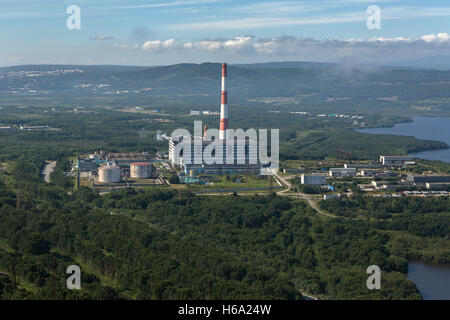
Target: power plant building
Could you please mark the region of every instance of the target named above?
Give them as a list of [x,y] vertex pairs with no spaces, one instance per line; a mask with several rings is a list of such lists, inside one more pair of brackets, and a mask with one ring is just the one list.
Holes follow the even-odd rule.
[[228,96],[225,84],[227,76],[227,64],[222,64],[222,80],[220,120],[219,139],[215,140],[208,140],[206,126],[203,137],[174,137],[169,139],[169,159],[174,166],[182,167],[186,174],[201,173],[210,174],[243,174],[247,173],[260,174],[263,167],[260,160],[259,153],[259,143],[248,137],[239,140],[229,136],[228,127]]
[[185,174],[190,174],[192,170],[197,173],[212,174],[238,174],[243,173],[260,174],[262,166],[259,155],[259,148],[257,143],[252,143],[251,140],[235,140],[231,144],[224,141],[221,146],[217,145],[213,153],[209,155],[216,160],[211,163],[207,163],[204,158],[207,154],[207,149],[213,141],[211,141],[198,138],[185,145],[185,149],[181,149],[181,151],[178,155],[175,146],[182,142],[182,138],[177,140],[169,139],[169,158],[172,164],[181,167],[185,172]]

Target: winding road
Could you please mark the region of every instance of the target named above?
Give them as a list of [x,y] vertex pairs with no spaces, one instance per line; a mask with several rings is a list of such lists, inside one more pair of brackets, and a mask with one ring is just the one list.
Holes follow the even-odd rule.
[[44,167],[44,168],[41,173],[43,177],[45,182],[49,183],[50,181],[50,175],[53,171],[55,166],[56,166],[56,161],[51,162],[47,161],[46,160]]
[[322,215],[333,218],[337,218],[337,216],[330,214],[319,208],[319,207],[313,196],[300,192],[294,193],[287,193],[291,191],[292,184],[286,179],[293,179],[291,178],[295,176],[291,176],[286,178],[281,177],[277,172],[272,171],[273,175],[286,186],[287,186],[287,189],[277,192],[278,195],[282,196],[286,196],[299,198],[304,200],[317,212]]

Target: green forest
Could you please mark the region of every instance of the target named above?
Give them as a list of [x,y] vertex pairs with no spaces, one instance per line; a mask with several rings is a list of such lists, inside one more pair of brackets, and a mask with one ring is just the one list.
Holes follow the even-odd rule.
[[[1,174],[0,201],[0,298],[8,299],[302,299],[302,291],[326,299],[421,299],[414,284],[405,277],[408,260],[415,254],[429,250],[423,244],[430,239],[448,240],[448,224],[441,224],[449,215],[431,220],[426,212],[444,211],[446,203],[424,205],[424,211],[410,210],[430,226],[419,232],[400,221],[385,223],[381,220],[356,220],[345,218],[329,219],[315,215],[313,210],[303,202],[272,195],[205,197],[163,189],[148,191],[127,190],[114,192],[101,196],[84,187],[76,191],[61,185],[42,183],[39,178],[39,158],[29,162],[19,159],[11,168]],[[382,290],[369,291],[366,286],[366,268],[374,263],[382,269]],[[66,287],[66,268],[74,263],[82,268],[82,289],[70,291]],[[409,237],[420,239],[423,247],[411,245],[404,251],[405,240]],[[432,258],[448,262],[444,247],[436,251]]]

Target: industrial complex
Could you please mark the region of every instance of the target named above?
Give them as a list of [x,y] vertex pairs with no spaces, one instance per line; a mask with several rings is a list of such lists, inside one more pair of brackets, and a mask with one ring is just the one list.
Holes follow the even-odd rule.
[[[262,171],[270,166],[261,160],[259,142],[249,134],[237,137],[233,130],[229,129],[227,78],[227,64],[223,63],[222,68],[221,100],[219,129],[208,130],[207,126],[194,128],[194,137],[186,133],[165,137],[168,141],[168,152],[160,151],[153,155],[143,152],[132,152],[114,153],[101,150],[73,162],[73,171],[76,175],[78,187],[83,178],[83,184],[98,188],[127,187],[138,187],[154,185],[169,185],[176,183],[189,185],[198,193],[217,191],[226,185],[230,189],[250,192],[255,191],[272,190],[272,178],[278,184],[277,188],[289,187],[287,191],[296,190],[294,179],[306,190],[313,191],[317,194],[324,193],[323,199],[328,200],[351,195],[354,190],[347,186],[353,185],[359,192],[368,192],[372,195],[387,194],[399,191],[403,195],[415,196],[436,195],[437,190],[443,194],[449,194],[450,176],[434,174],[422,175],[413,174],[416,163],[414,157],[404,156],[380,155],[378,160],[350,161],[348,152],[336,150],[344,159],[327,160],[325,166],[320,162],[313,162],[307,167],[284,167],[281,173],[269,171],[270,177],[265,177]],[[292,178],[293,184],[286,183],[281,176]],[[238,183],[244,183],[239,190]]]
[[74,163],[72,171],[76,173],[77,181],[77,186],[81,185],[79,180],[84,179],[88,181],[88,185],[92,186],[96,186],[118,184],[128,184],[138,182],[141,184],[155,184],[156,173],[153,162],[157,160],[146,153],[108,153],[102,150],[89,155],[84,159],[80,159],[79,155]]
[[[234,137],[229,137],[228,124],[228,93],[226,89],[227,69],[227,64],[222,64],[222,83],[221,98],[220,127],[218,139],[213,139],[209,137],[207,127],[204,128],[203,136],[190,138],[183,136],[169,138],[169,159],[172,165],[177,168],[182,170],[184,174],[192,176],[199,174],[261,174],[261,170],[264,166],[261,163],[259,155],[259,144],[251,139],[234,139]],[[206,153],[208,160],[203,157]]]

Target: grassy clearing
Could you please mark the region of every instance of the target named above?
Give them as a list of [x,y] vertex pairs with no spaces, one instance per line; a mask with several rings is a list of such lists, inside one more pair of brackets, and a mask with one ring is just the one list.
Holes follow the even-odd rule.
[[[208,190],[237,189],[260,188],[269,188],[270,184],[268,178],[265,176],[252,176],[230,175],[228,180],[226,176],[213,176],[219,179],[219,181],[215,181],[212,185],[188,185],[187,187],[188,189],[197,191],[200,190]],[[274,187],[279,186],[274,179],[272,185]],[[240,179],[240,181],[236,179]]]

